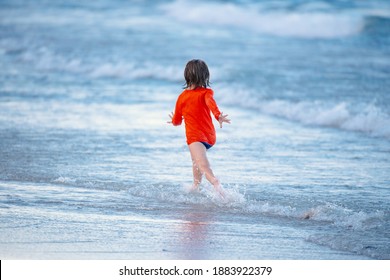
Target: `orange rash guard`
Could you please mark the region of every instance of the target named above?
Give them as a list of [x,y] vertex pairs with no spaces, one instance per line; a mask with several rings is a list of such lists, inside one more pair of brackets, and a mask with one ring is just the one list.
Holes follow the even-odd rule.
[[213,97],[213,90],[207,88],[199,87],[193,90],[185,89],[179,96],[177,100],[174,115],[172,119],[172,124],[176,126],[181,124],[184,116],[187,143],[188,145],[194,142],[205,142],[211,145],[214,145],[216,141],[216,134],[210,113],[210,110],[217,120],[221,114]]

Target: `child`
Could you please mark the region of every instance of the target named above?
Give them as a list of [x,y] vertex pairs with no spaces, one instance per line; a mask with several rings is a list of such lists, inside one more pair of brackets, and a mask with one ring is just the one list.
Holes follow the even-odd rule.
[[181,124],[184,117],[186,133],[186,137],[190,152],[193,164],[193,173],[194,181],[192,190],[197,190],[204,174],[206,178],[214,187],[219,194],[224,198],[224,193],[219,181],[214,175],[207,158],[206,151],[214,145],[216,141],[216,135],[215,130],[210,113],[210,111],[218,121],[222,129],[223,122],[230,123],[229,119],[219,111],[218,107],[213,97],[213,90],[209,88],[209,71],[206,63],[199,59],[195,59],[188,62],[184,71],[185,85],[185,89],[179,96],[176,103],[175,112],[170,114],[171,121],[167,121],[175,126]]

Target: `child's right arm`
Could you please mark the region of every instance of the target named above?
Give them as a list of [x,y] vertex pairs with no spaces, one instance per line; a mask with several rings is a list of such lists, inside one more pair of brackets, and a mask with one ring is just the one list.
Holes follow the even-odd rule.
[[172,123],[175,126],[181,125],[183,119],[182,114],[181,105],[180,107],[179,98],[176,103],[175,109],[175,113],[171,112],[171,114],[169,114],[171,121],[168,121],[168,123]]

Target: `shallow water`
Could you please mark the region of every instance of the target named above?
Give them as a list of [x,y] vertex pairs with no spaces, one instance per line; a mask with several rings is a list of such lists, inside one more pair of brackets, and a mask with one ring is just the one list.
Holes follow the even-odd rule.
[[[195,8],[186,1],[127,2],[114,1],[76,2],[77,1],[1,1],[0,15],[0,257],[7,259],[300,259],[390,259],[390,101],[388,92],[390,68],[390,5],[385,1],[292,1],[200,2]],[[217,130],[217,144],[208,153],[212,167],[228,192],[228,201],[220,201],[205,180],[199,193],[187,193],[192,179],[191,162],[182,127],[171,127],[166,122],[183,84],[182,74],[185,63],[193,57],[203,58],[210,66],[212,85],[219,108],[231,117],[233,123]]]

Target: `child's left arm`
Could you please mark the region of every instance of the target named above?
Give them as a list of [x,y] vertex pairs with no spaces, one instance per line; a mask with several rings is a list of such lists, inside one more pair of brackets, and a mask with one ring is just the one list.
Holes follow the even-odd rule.
[[221,128],[222,128],[222,124],[223,122],[230,123],[230,119],[227,118],[228,115],[223,115],[223,113],[219,111],[219,109],[213,97],[213,91],[209,92],[211,93],[206,93],[205,98],[205,100],[206,104],[213,114],[215,118],[219,123]]
[[218,119],[218,121],[220,125],[220,128],[222,128],[222,123],[225,122],[230,124],[230,119],[226,118],[228,117],[227,113],[226,115],[223,115],[222,111]]
[[214,101],[213,95],[213,91],[211,90],[208,92],[206,92],[205,97],[205,102],[208,108],[210,109],[216,120],[218,120],[220,115],[221,115],[221,112],[220,112],[215,100]]

